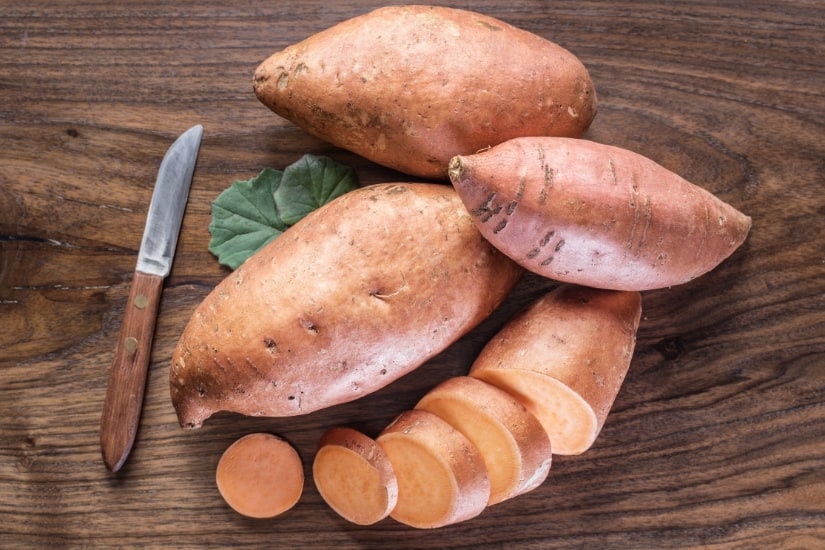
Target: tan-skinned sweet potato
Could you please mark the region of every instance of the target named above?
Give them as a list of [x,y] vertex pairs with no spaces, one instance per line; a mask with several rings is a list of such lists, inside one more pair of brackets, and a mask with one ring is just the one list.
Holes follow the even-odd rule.
[[419,177],[446,179],[448,162],[453,155],[469,154],[517,136],[544,135],[580,137],[596,115],[597,102],[593,84],[585,67],[573,53],[550,41],[489,16],[458,9],[421,5],[385,7],[340,23],[270,56],[254,71],[254,91],[263,104],[315,136],[388,167]]
[[249,259],[219,284],[195,310],[174,351],[170,371],[170,393],[181,426],[195,428],[218,410],[254,416],[287,416],[303,414],[359,398],[386,385],[423,364],[489,316],[515,284],[524,271],[483,239],[454,190],[449,185],[420,183],[387,183],[356,189],[313,211]]
[[577,455],[590,448],[601,430],[630,366],[641,316],[641,296],[639,292],[598,289],[566,284],[558,287],[531,304],[511,319],[485,346],[471,367],[470,376],[483,380],[510,393],[538,418],[548,433],[554,454]]
[[488,241],[528,270],[556,280],[599,288],[640,291],[683,284],[714,269],[743,243],[751,227],[751,219],[717,197],[649,159],[628,150],[581,139],[544,137],[514,139],[477,154],[453,158],[449,177]]

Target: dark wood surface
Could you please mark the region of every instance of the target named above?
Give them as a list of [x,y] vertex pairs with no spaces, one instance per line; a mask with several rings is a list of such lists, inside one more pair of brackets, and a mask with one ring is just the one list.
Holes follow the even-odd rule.
[[[615,406],[594,448],[579,457],[557,457],[547,483],[528,494],[491,508],[472,521],[433,531],[415,531],[388,519],[372,527],[351,526],[327,508],[312,485],[309,467],[321,432],[335,424],[350,424],[373,435],[440,380],[466,372],[475,354],[510,315],[555,283],[528,276],[492,318],[418,371],[363,400],[293,419],[249,419],[222,414],[194,432],[179,429],[168,395],[168,364],[179,333],[200,300],[227,274],[207,251],[211,201],[235,179],[248,179],[266,166],[282,168],[307,152],[331,156],[355,167],[363,183],[396,180],[402,176],[319,142],[265,109],[252,94],[252,70],[269,54],[345,18],[367,11],[378,2],[164,2],[0,1],[0,547],[331,548],[818,548],[825,546],[825,316],[825,3],[813,1],[457,2],[535,32],[568,47],[587,64],[601,99],[600,112],[587,138],[632,148],[705,187],[753,217],[754,228],[746,244],[713,273],[682,286],[646,293],[636,355]],[[158,164],[174,137],[197,122],[206,129],[173,270],[164,287],[152,356],[143,417],[131,456],[119,474],[107,472],[100,455],[99,424],[108,376]],[[228,509],[215,489],[214,470],[221,452],[240,435],[259,430],[281,434],[296,445],[307,468],[307,488],[298,506],[273,520],[246,520]]]

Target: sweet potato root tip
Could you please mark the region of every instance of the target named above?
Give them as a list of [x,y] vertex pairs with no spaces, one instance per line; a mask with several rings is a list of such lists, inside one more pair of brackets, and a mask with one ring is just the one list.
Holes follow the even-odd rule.
[[552,459],[551,442],[544,427],[528,409],[510,394],[495,386],[478,379],[463,376],[449,379],[429,391],[417,404],[415,408],[428,411],[442,418],[472,441],[481,453],[490,479],[491,489],[488,505],[496,504],[538,487],[548,476]]
[[641,315],[641,297],[638,292],[596,289],[567,284],[560,286],[534,302],[512,318],[484,347],[470,369],[470,376],[481,379],[510,393],[538,418],[547,432],[555,454],[578,455],[592,446],[605,421],[623,382],[631,362]]
[[216,471],[216,482],[219,492],[230,507],[240,514],[254,518],[271,518],[288,511],[297,503],[303,491],[304,477],[302,462],[297,452],[288,442],[274,435],[265,433],[252,433],[241,438],[228,447],[220,459]]
[[474,444],[440,417],[423,410],[411,410],[401,414],[380,434],[377,440],[389,457],[398,481],[398,501],[390,516],[399,522],[413,527],[431,529],[467,520],[480,514],[485,508],[489,499],[490,483],[482,456]]
[[462,156],[454,156],[450,161],[448,167],[448,175],[450,179],[456,181],[462,179]]
[[371,525],[385,518],[395,507],[398,495],[397,480],[389,458],[384,451],[374,440],[362,433],[350,428],[341,427],[328,430],[322,438],[313,465],[313,480],[322,497],[332,509],[346,520],[359,525]]

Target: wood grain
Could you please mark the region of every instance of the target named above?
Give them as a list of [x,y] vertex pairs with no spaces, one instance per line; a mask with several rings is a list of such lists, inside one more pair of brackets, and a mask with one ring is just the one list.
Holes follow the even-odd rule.
[[[323,430],[342,423],[375,434],[440,380],[467,372],[473,357],[508,317],[556,283],[529,275],[491,319],[419,370],[365,399],[299,418],[251,419],[222,414],[191,433],[179,429],[168,397],[168,363],[180,332],[199,301],[227,274],[207,251],[211,201],[234,180],[249,178],[266,166],[282,168],[306,153],[327,154],[354,167],[364,184],[405,178],[325,144],[271,114],[252,94],[252,71],[269,53],[380,3],[347,1],[195,3],[100,1],[64,2],[0,2],[0,428],[0,547],[299,548],[817,548],[825,545],[825,100],[825,4],[807,1],[593,1],[447,2],[488,13],[560,43],[580,57],[590,71],[602,104],[588,137],[643,153],[754,217],[753,230],[746,244],[718,269],[686,285],[644,293],[644,310],[636,352],[627,379],[595,447],[581,457],[557,457],[547,483],[527,494],[493,507],[472,521],[433,531],[410,529],[388,519],[368,528],[349,525],[324,504],[311,482],[311,459]],[[107,472],[100,458],[98,430],[106,383],[158,165],[171,140],[197,122],[206,129],[172,272],[166,281],[159,313],[141,425],[129,461],[117,475]],[[251,431],[272,431],[294,443],[304,460],[308,482],[300,503],[284,517],[264,521],[241,518],[221,501],[213,481],[216,462],[229,443]]]

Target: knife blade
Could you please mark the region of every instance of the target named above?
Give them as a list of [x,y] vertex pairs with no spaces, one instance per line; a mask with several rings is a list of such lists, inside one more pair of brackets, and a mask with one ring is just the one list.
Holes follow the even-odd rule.
[[149,209],[133,278],[109,376],[100,429],[101,450],[105,466],[115,473],[122,467],[131,451],[139,424],[148,374],[148,369],[158,309],[164,280],[170,271],[204,128],[197,124],[179,136],[166,153],[160,165]]

